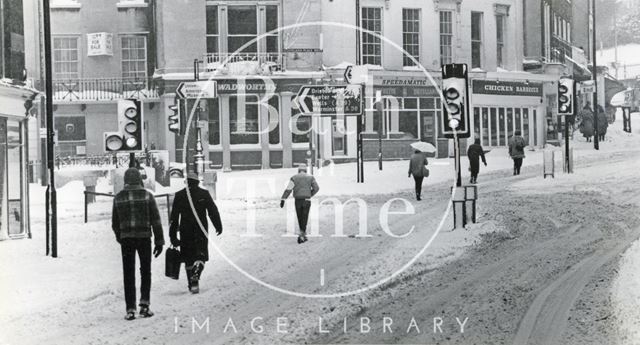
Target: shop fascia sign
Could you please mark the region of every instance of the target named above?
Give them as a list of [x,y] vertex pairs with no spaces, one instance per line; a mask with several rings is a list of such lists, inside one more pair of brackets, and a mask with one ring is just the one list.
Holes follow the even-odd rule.
[[274,93],[277,88],[276,84],[272,80],[268,79],[254,78],[255,79],[238,78],[234,79],[217,79],[217,94],[255,94]]
[[96,33],[88,33],[87,36],[88,47],[87,52],[87,56],[113,56],[113,34],[106,32],[98,32]]
[[513,96],[542,97],[542,84],[535,82],[506,81],[496,80],[481,80],[477,79],[473,81],[473,93],[476,94],[498,95]]

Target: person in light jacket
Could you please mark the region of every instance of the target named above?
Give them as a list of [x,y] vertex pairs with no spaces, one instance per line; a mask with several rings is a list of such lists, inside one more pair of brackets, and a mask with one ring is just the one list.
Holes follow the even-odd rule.
[[427,157],[421,151],[417,150],[411,155],[408,173],[409,178],[413,176],[415,184],[415,188],[416,198],[419,202],[421,199],[421,194],[423,179],[427,177],[428,171],[426,167],[428,163]]
[[305,165],[301,165],[298,169],[298,173],[290,178],[290,180],[281,198],[280,207],[283,208],[285,204],[285,201],[292,193],[295,200],[295,206],[298,223],[300,231],[298,238],[298,245],[307,241],[306,230],[311,203],[310,198],[314,196],[319,191],[319,187],[314,176],[307,173],[307,169]]
[[519,175],[523,161],[525,157],[524,149],[526,145],[525,139],[521,135],[521,131],[516,130],[514,135],[509,138],[508,142],[509,154],[514,162],[514,175]]

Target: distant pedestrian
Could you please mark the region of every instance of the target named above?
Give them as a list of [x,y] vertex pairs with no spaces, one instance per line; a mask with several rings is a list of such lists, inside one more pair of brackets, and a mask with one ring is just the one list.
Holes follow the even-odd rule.
[[153,195],[143,187],[141,175],[137,168],[129,168],[124,175],[124,189],[113,198],[112,227],[118,242],[121,246],[121,250],[123,266],[124,285],[126,308],[126,320],[135,320],[136,300],[136,287],[135,280],[136,252],[140,260],[141,285],[140,290],[141,296],[139,305],[140,309],[139,314],[143,317],[150,317],[154,315],[149,309],[150,301],[151,275],[151,238],[153,233],[155,246],[152,252],[156,258],[161,254],[164,243],[163,231],[158,209]]
[[480,166],[480,157],[484,165],[487,166],[483,148],[480,144],[480,139],[476,138],[473,144],[468,147],[467,152],[468,160],[469,158],[471,176],[470,183],[475,184],[477,183],[477,177],[479,172]]
[[608,117],[602,106],[598,105],[597,119],[598,123],[598,131],[597,135],[598,135],[600,141],[604,141],[608,127],[609,123],[608,122]]
[[588,102],[584,107],[579,113],[580,121],[579,129],[582,134],[586,139],[587,142],[591,142],[591,138],[594,134],[594,115]]
[[513,175],[519,175],[523,161],[525,157],[524,149],[526,145],[525,139],[521,135],[521,131],[517,130],[513,136],[509,138],[508,143],[509,153],[514,162],[514,171]]
[[281,198],[280,207],[283,208],[288,197],[292,193],[295,200],[295,206],[298,223],[300,231],[298,238],[298,245],[307,241],[306,230],[311,203],[310,198],[314,196],[319,191],[319,187],[314,176],[307,173],[307,169],[305,165],[301,165],[298,169],[298,173],[290,178],[290,180]]
[[199,293],[199,280],[205,264],[209,260],[208,249],[208,229],[207,214],[215,229],[218,236],[222,234],[223,228],[219,212],[208,190],[199,187],[200,182],[196,174],[189,172],[187,179],[187,187],[177,192],[174,199],[171,212],[169,234],[172,246],[180,247],[181,257],[185,264],[189,291],[193,293]]
[[413,154],[411,155],[408,173],[409,178],[413,176],[415,184],[415,188],[416,198],[419,202],[421,200],[421,196],[422,184],[425,177],[428,177],[428,169],[425,167],[428,165],[428,161],[426,155],[419,150],[415,150]]

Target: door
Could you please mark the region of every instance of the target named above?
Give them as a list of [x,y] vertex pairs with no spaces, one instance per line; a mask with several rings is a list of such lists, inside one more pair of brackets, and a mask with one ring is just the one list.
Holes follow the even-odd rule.
[[346,131],[345,118],[341,118],[337,119],[332,119],[332,152],[333,156],[342,156],[346,155]]

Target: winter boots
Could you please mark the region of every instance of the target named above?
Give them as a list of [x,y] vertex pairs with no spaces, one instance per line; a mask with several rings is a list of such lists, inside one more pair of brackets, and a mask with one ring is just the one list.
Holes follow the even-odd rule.
[[308,241],[308,239],[305,232],[301,231],[299,235],[297,240],[298,244],[301,244]]
[[195,294],[199,293],[199,282],[200,276],[204,268],[204,262],[200,261],[196,261],[191,267],[187,269],[188,288],[191,293]]
[[136,318],[134,310],[129,310],[128,312],[127,310],[126,316],[124,318],[125,320],[130,321],[135,319]]

